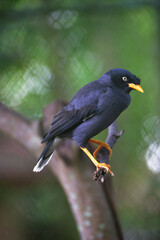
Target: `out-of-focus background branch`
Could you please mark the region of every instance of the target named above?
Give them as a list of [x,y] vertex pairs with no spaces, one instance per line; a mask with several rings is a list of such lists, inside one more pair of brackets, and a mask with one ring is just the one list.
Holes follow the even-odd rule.
[[[94,183],[92,179],[93,169],[93,165],[87,161],[86,155],[81,154],[80,150],[71,140],[65,140],[59,147],[59,152],[62,151],[64,156],[69,161],[66,161],[55,153],[52,161],[50,167],[60,183],[66,194],[69,203],[72,210],[82,239],[86,240],[100,236],[101,239],[120,240],[122,239],[122,234],[120,225],[117,216],[112,196],[110,181],[110,177],[109,175],[104,188],[100,185]],[[3,104],[0,104],[0,111],[2,116],[0,120],[0,131],[5,137],[7,134],[8,140],[4,146],[4,141],[2,138],[3,151],[8,152],[10,155],[5,154],[5,161],[7,165],[1,169],[3,182],[7,182],[12,179],[12,184],[17,182],[17,177],[23,184],[28,178],[25,173],[22,177],[23,169],[27,172],[26,165],[26,157],[31,154],[36,159],[38,158],[41,151],[42,151],[42,147],[40,143],[39,134],[47,130],[52,118],[60,108],[64,106],[62,102],[56,102],[45,108],[44,114],[45,114],[41,124],[29,121],[22,116],[13,111],[12,111]],[[7,143],[12,141],[15,143],[20,144],[15,147],[8,151],[8,147]],[[12,166],[14,169],[10,178],[8,175],[10,171],[7,170]],[[20,159],[23,164],[23,168],[21,170],[18,159]],[[111,129],[114,129],[114,133],[117,134],[115,123]],[[105,160],[105,156],[108,157],[108,154],[102,155],[98,154]],[[108,141],[112,140],[112,136],[110,133]],[[9,164],[11,160],[13,164]],[[38,128],[37,126],[41,127],[42,129]],[[32,183],[34,180],[32,176]],[[30,170],[29,177],[31,174]]]
[[[131,93],[132,101],[131,105],[120,117],[118,121],[119,129],[124,129],[125,133],[115,145],[111,162],[112,169],[115,174],[112,185],[118,211],[125,239],[145,239],[155,240],[159,239],[160,204],[159,183],[160,162],[159,158],[160,148],[159,91],[159,31],[159,1],[115,1],[111,3],[105,0],[101,3],[86,0],[84,5],[80,0],[72,1],[61,1],[60,5],[54,1],[31,0],[10,0],[0,3],[0,102],[31,120],[21,120],[17,114],[12,118],[13,112],[7,111],[10,124],[6,127],[5,114],[6,108],[1,105],[0,120],[1,127],[7,132],[0,131],[0,191],[1,195],[0,206],[0,234],[3,239],[31,239],[61,239],[78,239],[78,232],[66,198],[57,180],[47,168],[40,174],[33,174],[32,169],[41,148],[40,144],[42,133],[47,127],[48,122],[44,118],[41,122],[43,108],[50,103],[58,99],[69,101],[74,94],[80,87],[97,78],[111,68],[120,67],[130,70],[142,79],[142,86],[145,92],[143,95],[136,92]],[[99,134],[98,139],[106,140],[106,132]],[[84,173],[90,184],[93,170],[91,173]],[[24,131],[17,131],[12,128],[13,124]],[[98,234],[94,239],[101,239],[102,235]],[[70,173],[69,178],[73,180],[74,176]],[[38,149],[34,156],[34,148]],[[103,230],[104,224],[99,226]],[[42,123],[47,123],[43,128]],[[71,200],[74,200],[74,193]],[[45,111],[44,116],[48,115]],[[83,229],[79,228],[80,233]],[[12,134],[12,138],[8,137]]]

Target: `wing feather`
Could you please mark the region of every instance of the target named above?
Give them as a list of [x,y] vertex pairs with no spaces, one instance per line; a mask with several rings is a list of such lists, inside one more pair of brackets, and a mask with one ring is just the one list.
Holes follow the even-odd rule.
[[48,132],[42,141],[42,143],[43,143],[50,140],[56,136],[57,136],[74,127],[82,122],[87,120],[92,117],[93,117],[96,112],[96,106],[89,105],[85,107],[82,108],[84,109],[76,109],[68,110],[64,108],[59,112],[58,112],[54,118],[52,123],[48,131]]
[[100,112],[100,108],[98,107],[99,101],[99,99],[103,97],[103,93],[107,91],[108,88],[107,85],[102,84],[98,82],[98,80],[88,84],[79,90],[68,105],[63,108],[56,114],[48,131],[48,132],[41,143],[48,141],[70,129],[75,127],[82,122],[94,117],[94,115]]

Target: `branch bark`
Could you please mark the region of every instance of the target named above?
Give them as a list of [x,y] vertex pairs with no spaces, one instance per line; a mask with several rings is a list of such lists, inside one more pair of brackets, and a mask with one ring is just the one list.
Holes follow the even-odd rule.
[[[51,170],[57,177],[66,194],[76,221],[82,240],[96,239],[107,240],[105,239],[114,240],[122,240],[121,230],[117,216],[110,188],[110,178],[108,175],[105,184],[100,184],[93,181],[92,176],[94,169],[93,165],[82,151],[70,140],[65,140],[59,148],[59,152],[65,154],[65,159],[61,157],[61,154],[55,153],[53,158],[49,166]],[[6,106],[0,103],[0,112],[1,116],[0,121],[0,130],[3,134],[7,135],[27,150],[36,159],[39,155],[43,146],[40,144],[41,140],[40,134],[46,131],[53,117],[56,113],[65,103],[63,102],[56,102],[49,105],[44,111],[44,117],[41,122],[39,121],[33,122],[26,119],[20,115],[6,107]],[[118,137],[117,130],[116,123],[113,123],[109,128],[108,137],[106,141],[112,148]],[[99,157],[100,161],[108,161],[108,152],[105,148],[100,151]],[[105,176],[100,173],[99,177],[100,181]],[[90,145],[90,149],[94,150],[94,146]]]
[[[108,135],[106,141],[105,141],[110,147],[112,149],[118,138],[122,135],[124,131],[122,130],[118,133],[116,121],[114,122],[109,126],[108,131]],[[100,148],[99,155],[99,161],[103,163],[104,162],[108,164],[109,164],[109,153],[107,149],[106,148],[102,148],[101,150]],[[103,169],[99,169],[99,170],[95,172],[94,179],[96,181],[98,181],[102,183],[104,182],[104,177],[106,173]]]
[[21,145],[27,150],[34,156],[38,156],[42,148],[40,144],[41,140],[41,138],[38,131],[39,126],[39,122],[37,121],[32,121],[26,118],[14,111],[10,109],[6,106],[4,104],[0,103],[0,130],[7,135],[13,139]]

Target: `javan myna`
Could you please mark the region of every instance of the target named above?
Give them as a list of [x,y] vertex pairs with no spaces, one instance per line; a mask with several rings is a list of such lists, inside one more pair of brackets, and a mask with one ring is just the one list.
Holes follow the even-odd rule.
[[[108,144],[91,138],[99,133],[113,123],[121,113],[129,106],[131,99],[129,93],[134,89],[140,92],[144,92],[140,85],[140,79],[127,70],[121,69],[112,69],[106,73],[101,77],[97,80],[90,83],[81,88],[75,95],[69,104],[64,107],[55,115],[47,133],[43,139],[41,143],[47,143],[42,153],[39,158],[37,163],[33,170],[34,172],[38,172],[42,170],[46,164],[50,161],[54,152],[53,145],[54,147],[54,142],[57,137],[61,139],[70,139],[74,140],[77,144],[88,156],[95,165],[97,169],[104,168],[108,173],[108,171],[113,175],[110,169],[110,165],[104,163],[100,163],[96,160],[96,156],[99,150],[103,147],[107,148],[109,152],[109,158],[112,151]],[[100,146],[94,151],[93,155],[89,152],[86,146],[88,142],[92,142],[97,144]]]

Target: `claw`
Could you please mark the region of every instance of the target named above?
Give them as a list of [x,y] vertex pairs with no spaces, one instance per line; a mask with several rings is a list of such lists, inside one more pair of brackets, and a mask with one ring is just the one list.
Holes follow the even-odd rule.
[[97,171],[101,168],[105,169],[105,171],[110,173],[112,177],[113,176],[114,176],[113,172],[109,169],[112,167],[109,167],[111,166],[105,163],[99,163],[93,155],[89,152],[87,148],[84,148],[80,147],[86,154],[90,159],[96,167],[97,169]]
[[101,168],[105,169],[108,174],[108,172],[112,175],[110,176],[114,176],[114,173],[110,170],[111,168],[111,166],[107,164],[103,163],[98,163],[96,167],[97,167],[97,171],[98,170]]

